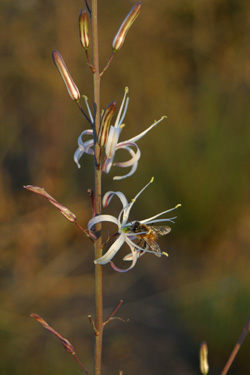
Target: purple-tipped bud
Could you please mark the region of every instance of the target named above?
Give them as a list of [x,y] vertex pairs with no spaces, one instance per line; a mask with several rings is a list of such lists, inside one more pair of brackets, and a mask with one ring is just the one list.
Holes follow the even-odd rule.
[[209,370],[208,360],[207,358],[208,354],[208,350],[206,342],[202,342],[200,348],[200,368],[201,372],[203,375],[207,375]]
[[88,49],[89,45],[89,41],[88,26],[88,22],[87,13],[85,10],[81,9],[79,17],[79,28],[80,42],[82,46],[85,50]]
[[141,10],[142,6],[142,2],[138,1],[130,11],[124,20],[115,36],[113,40],[112,47],[113,51],[115,52],[121,48],[125,40],[126,35],[128,31],[139,14]]
[[109,131],[111,123],[112,118],[117,107],[117,102],[113,101],[108,105],[104,111],[103,115],[102,115],[100,127],[97,141],[100,146],[100,147],[104,147],[106,145],[108,138]]
[[53,50],[52,53],[52,57],[55,64],[64,82],[66,87],[69,94],[72,99],[73,100],[78,102],[80,99],[80,93],[71,76],[63,59],[61,55],[57,50]]

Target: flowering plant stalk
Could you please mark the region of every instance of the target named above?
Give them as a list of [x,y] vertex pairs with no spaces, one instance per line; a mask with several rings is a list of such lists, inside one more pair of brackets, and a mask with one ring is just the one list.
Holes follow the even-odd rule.
[[[118,191],[109,191],[102,197],[102,172],[109,173],[112,167],[129,168],[129,172],[112,178],[116,180],[127,178],[133,175],[137,170],[141,152],[137,142],[145,135],[166,118],[164,115],[139,134],[125,141],[120,141],[120,135],[125,125],[124,121],[129,102],[127,86],[114,123],[113,118],[117,108],[117,101],[112,101],[101,114],[100,99],[100,81],[115,55],[120,49],[124,43],[127,33],[141,11],[142,5],[140,1],[135,4],[125,18],[118,30],[112,42],[112,53],[106,65],[101,71],[99,65],[98,30],[98,0],[91,0],[91,8],[86,0],[86,9],[81,9],[79,17],[79,33],[81,45],[84,49],[88,64],[93,76],[93,110],[91,111],[87,97],[81,94],[71,75],[61,55],[57,50],[53,50],[52,55],[53,60],[63,80],[70,97],[77,105],[87,122],[90,128],[83,130],[78,139],[78,147],[74,155],[74,160],[79,168],[82,156],[86,153],[94,157],[94,192],[90,191],[90,196],[92,200],[92,217],[89,221],[87,230],[83,229],[77,221],[76,215],[70,210],[60,203],[42,188],[32,185],[25,186],[26,189],[44,197],[62,213],[67,220],[73,223],[94,243],[95,285],[95,319],[88,317],[93,328],[95,339],[94,369],[93,374],[101,375],[102,346],[103,338],[103,329],[121,305],[122,301],[104,322],[103,317],[103,294],[102,267],[109,262],[114,270],[120,272],[126,272],[132,269],[140,257],[146,253],[153,253],[159,257],[168,254],[161,251],[157,241],[158,236],[167,234],[171,229],[165,225],[153,227],[154,223],[173,222],[175,217],[163,219],[163,215],[167,214],[178,206],[155,215],[150,218],[139,221],[129,221],[129,214],[134,204],[144,190],[153,182],[153,177],[129,203],[124,194]],[[37,314],[31,315],[48,330],[60,339],[66,350],[72,354],[81,366],[84,372],[88,372],[79,360],[70,342],[66,339]],[[107,207],[114,196],[120,199],[122,208],[118,218],[111,215],[102,214],[102,206]],[[124,261],[131,262],[130,266],[124,269],[118,268],[112,260],[123,245],[128,246],[130,252],[124,257]],[[102,222],[110,222],[117,225],[117,231],[112,236],[114,241],[111,245],[108,238],[103,244],[102,237]],[[127,161],[116,161],[116,153],[122,149],[130,155]],[[88,52],[90,41],[88,22],[89,17],[91,21],[92,39],[92,59]],[[86,109],[82,108],[81,101],[83,97]],[[102,254],[106,244],[108,249]],[[86,136],[91,138],[86,140]]]
[[[75,224],[94,245],[95,283],[95,320],[89,315],[89,320],[93,328],[95,340],[93,375],[101,375],[103,332],[105,326],[114,315],[122,303],[122,299],[105,321],[103,317],[103,288],[102,271],[104,265],[109,264],[115,271],[126,272],[132,269],[140,257],[148,252],[160,257],[169,254],[162,252],[158,244],[158,237],[169,233],[171,228],[163,223],[169,222],[173,223],[176,216],[169,218],[169,212],[175,210],[179,205],[156,214],[146,219],[136,220],[129,219],[132,208],[145,189],[153,182],[153,178],[129,201],[122,191],[108,191],[102,197],[102,172],[109,173],[112,167],[130,168],[129,172],[112,178],[118,180],[130,177],[136,172],[141,154],[140,147],[136,144],[140,139],[166,118],[166,116],[161,117],[142,132],[125,141],[118,141],[124,126],[124,121],[129,102],[128,94],[129,90],[125,87],[125,92],[115,120],[112,126],[113,118],[118,106],[116,101],[112,101],[101,114],[100,99],[100,81],[115,55],[123,45],[128,32],[141,10],[143,4],[139,1],[134,5],[120,26],[113,40],[111,56],[101,71],[99,65],[98,30],[98,0],[91,0],[91,6],[85,1],[86,9],[81,9],[79,17],[79,30],[80,42],[85,52],[87,63],[93,76],[93,108],[91,112],[87,96],[82,96],[69,71],[61,55],[56,49],[52,53],[53,60],[64,82],[70,98],[75,102],[88,124],[89,129],[83,130],[78,139],[78,147],[74,155],[74,161],[80,169],[80,160],[85,153],[94,156],[94,191],[88,191],[92,201],[92,216],[89,221],[87,229],[82,228],[73,212],[60,203],[42,188],[32,185],[23,186],[28,190],[46,198],[53,206],[57,208],[68,221]],[[76,360],[87,375],[88,371],[79,359],[72,344],[37,314],[31,314],[43,327],[54,335],[60,340],[64,347]],[[220,375],[226,375],[229,368],[250,328],[250,317],[240,338]],[[200,349],[200,370],[203,375],[207,375],[209,370],[207,344],[203,342]],[[122,207],[118,217],[108,214],[102,214],[102,207],[107,208],[113,199],[119,199]],[[122,259],[126,262],[131,262],[127,268],[118,268],[113,259],[123,246],[129,250],[128,254]],[[117,228],[115,232],[103,242],[102,235],[102,226],[104,222],[116,224]],[[129,159],[122,162],[116,161],[116,153],[122,149],[129,153]],[[90,37],[88,23],[88,19],[91,19],[92,41],[92,59],[89,55]],[[86,109],[82,107],[81,102],[83,98]],[[82,140],[86,136],[91,138],[87,140]]]

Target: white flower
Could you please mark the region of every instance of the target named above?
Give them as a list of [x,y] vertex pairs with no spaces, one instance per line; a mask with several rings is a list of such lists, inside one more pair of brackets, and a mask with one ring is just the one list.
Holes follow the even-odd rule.
[[[119,214],[118,218],[111,215],[102,214],[91,219],[88,224],[88,229],[91,231],[96,224],[102,222],[110,222],[116,224],[118,228],[117,233],[118,237],[103,256],[95,261],[95,263],[103,265],[111,262],[112,267],[119,272],[126,272],[134,267],[138,258],[146,252],[153,253],[148,246],[146,248],[140,246],[135,242],[138,242],[135,232],[129,230],[136,221],[128,222],[130,211],[135,202],[142,192],[153,182],[153,177],[150,182],[133,198],[129,204],[125,196],[122,192],[116,192],[110,191],[105,194],[103,198],[103,206],[106,207],[110,202],[115,194],[120,200],[123,207]],[[130,249],[130,253],[122,259],[132,261],[131,266],[124,270],[119,269],[113,264],[112,260],[123,244],[127,244]],[[159,217],[175,209],[181,205],[177,205],[176,207],[162,212],[152,217],[140,221],[140,224],[148,225],[159,222],[172,221],[177,217],[161,219],[156,219]],[[156,255],[161,255],[164,253],[159,253]]]
[[[126,141],[118,142],[122,130],[125,125],[124,125],[123,121],[125,117],[127,111],[129,100],[128,96],[127,98],[128,89],[126,87],[124,96],[117,116],[114,125],[111,124],[105,150],[106,155],[103,161],[102,165],[102,169],[105,173],[109,173],[112,166],[117,166],[123,168],[127,167],[131,167],[130,172],[122,176],[116,176],[112,179],[117,180],[123,179],[132,175],[136,171],[141,154],[140,150],[136,143],[140,139],[159,123],[167,116],[163,116],[160,120],[156,121],[144,131],[132,138]],[[94,147],[93,130],[89,129],[82,132],[78,139],[78,148],[74,155],[74,160],[79,168],[80,168],[79,160],[85,152],[86,153],[94,156]],[[115,152],[121,149],[128,151],[131,157],[130,159],[124,162],[114,162]],[[85,101],[92,124],[93,122],[93,117],[90,110],[88,104],[86,96]],[[88,140],[83,142],[82,138],[86,135],[90,135],[92,137]]]

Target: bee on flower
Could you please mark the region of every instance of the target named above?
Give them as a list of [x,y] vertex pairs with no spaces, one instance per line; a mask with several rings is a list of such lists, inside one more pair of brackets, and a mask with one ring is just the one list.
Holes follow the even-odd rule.
[[[117,218],[114,216],[106,214],[102,214],[91,219],[88,224],[89,231],[92,231],[94,227],[97,223],[110,222],[117,225],[117,238],[112,244],[103,256],[96,260],[95,263],[103,265],[110,262],[114,270],[121,272],[126,272],[134,267],[139,257],[146,253],[152,253],[158,256],[167,255],[167,254],[161,251],[157,242],[158,236],[164,235],[170,232],[170,227],[164,225],[158,226],[154,225],[158,223],[169,222],[175,223],[173,220],[177,217],[159,219],[159,217],[176,209],[180,204],[171,209],[166,210],[146,219],[138,221],[129,221],[130,212],[137,199],[146,188],[153,182],[153,177],[147,185],[128,203],[127,199],[123,193],[118,191],[117,192],[111,191],[107,192],[103,197],[103,206],[107,207],[114,196],[117,196],[120,200],[122,204],[122,209]],[[131,252],[122,259],[125,261],[130,261],[132,262],[129,268],[125,269],[121,269],[115,266],[112,260],[114,257],[124,244],[128,246]]]

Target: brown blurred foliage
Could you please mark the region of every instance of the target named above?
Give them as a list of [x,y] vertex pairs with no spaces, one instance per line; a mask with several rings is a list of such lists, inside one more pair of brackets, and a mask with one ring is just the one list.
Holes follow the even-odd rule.
[[[110,177],[120,173],[114,167],[109,176],[103,176],[104,190],[122,190],[131,199],[151,177],[155,175],[155,182],[138,201],[133,210],[134,219],[147,217],[182,202],[173,231],[159,243],[170,255],[167,260],[145,255],[131,273],[122,275],[115,273],[107,265],[104,271],[105,293],[104,297],[105,315],[109,315],[121,298],[125,301],[117,314],[130,322],[113,321],[107,326],[104,343],[104,373],[118,374],[120,368],[127,374],[172,374],[192,375],[199,373],[198,353],[200,341],[207,340],[211,373],[220,373],[250,313],[250,249],[249,145],[250,133],[250,8],[248,0],[157,0],[144,0],[142,11],[102,80],[102,108],[113,100],[121,101],[125,85],[130,89],[130,102],[122,137],[129,139],[166,113],[168,119],[139,142],[142,154],[137,173],[128,180],[113,182]],[[90,156],[84,156],[79,171],[73,161],[78,135],[88,125],[69,97],[50,56],[54,47],[60,51],[80,91],[91,99],[92,77],[78,38],[78,15],[84,1],[34,0],[2,0],[0,22],[2,51],[0,77],[1,81],[0,194],[0,259],[1,293],[0,330],[1,350],[0,373],[4,375],[72,373],[80,370],[56,339],[29,317],[30,312],[38,313],[74,345],[78,355],[90,372],[92,368],[93,336],[87,316],[93,313],[94,268],[91,244],[45,200],[22,189],[22,185],[31,184],[42,186],[56,199],[74,212],[82,226],[86,227],[91,214],[91,205],[86,190],[93,187],[93,161]],[[99,30],[101,65],[105,65],[110,55],[112,39],[134,1],[100,1]],[[250,366],[248,337],[229,374],[248,375]]]

